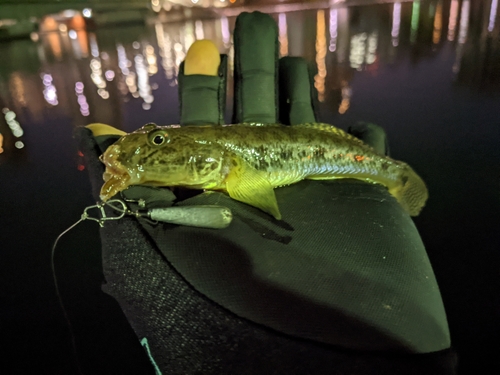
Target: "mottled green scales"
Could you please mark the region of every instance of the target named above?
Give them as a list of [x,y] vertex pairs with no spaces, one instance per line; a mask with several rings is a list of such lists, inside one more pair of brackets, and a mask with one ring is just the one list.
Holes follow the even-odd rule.
[[281,218],[273,188],[294,183],[305,179],[326,179],[353,178],[384,185],[410,215],[418,215],[428,196],[424,181],[406,164],[380,154],[358,139],[333,126],[325,124],[306,124],[290,126],[279,125],[245,124],[218,126],[160,126],[149,124],[134,132],[123,136],[102,155],[101,159],[106,166],[105,183],[101,191],[101,199],[106,200],[130,185],[142,184],[157,186],[180,186],[191,188],[225,191],[234,199],[257,207],[279,219]]

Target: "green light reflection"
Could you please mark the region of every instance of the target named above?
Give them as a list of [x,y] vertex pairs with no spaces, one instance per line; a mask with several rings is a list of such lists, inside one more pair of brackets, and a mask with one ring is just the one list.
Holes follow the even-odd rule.
[[412,12],[411,23],[411,27],[410,42],[413,43],[417,40],[416,39],[418,28],[419,21],[420,7],[420,1],[416,1],[414,2],[413,3]]

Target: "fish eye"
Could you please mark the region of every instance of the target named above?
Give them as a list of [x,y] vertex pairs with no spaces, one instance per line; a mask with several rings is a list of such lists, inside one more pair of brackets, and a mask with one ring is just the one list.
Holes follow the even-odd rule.
[[156,145],[160,145],[164,143],[165,139],[162,135],[156,135],[152,140],[152,142]]
[[153,146],[160,146],[166,143],[169,143],[170,141],[168,134],[165,130],[157,130],[148,135],[148,139],[149,143]]

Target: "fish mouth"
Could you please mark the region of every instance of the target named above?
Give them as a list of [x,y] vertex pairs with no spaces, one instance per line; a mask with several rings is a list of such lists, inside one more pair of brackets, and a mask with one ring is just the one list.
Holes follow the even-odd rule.
[[111,145],[99,159],[105,164],[106,168],[103,177],[104,182],[105,182],[101,188],[100,195],[100,199],[105,202],[115,195],[124,190],[129,186],[131,177],[126,168],[118,161],[118,157],[120,154],[119,146],[115,145]]

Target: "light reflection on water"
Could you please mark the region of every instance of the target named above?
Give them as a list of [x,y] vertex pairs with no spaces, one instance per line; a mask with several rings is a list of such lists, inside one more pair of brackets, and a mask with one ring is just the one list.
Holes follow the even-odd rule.
[[[0,70],[0,94],[2,106],[16,113],[20,122],[25,122],[29,133],[29,118],[43,122],[46,115],[71,117],[74,126],[94,122],[107,123],[126,130],[138,128],[137,118],[143,118],[142,123],[154,120],[161,123],[176,122],[178,117],[176,89],[179,66],[191,44],[198,39],[208,38],[214,40],[221,53],[228,53],[230,76],[233,69],[232,32],[235,16],[170,23],[161,23],[157,18],[148,20],[149,27],[134,26],[130,28],[102,29],[92,32],[85,29],[82,14],[76,13],[74,19],[58,26],[56,20],[48,17],[43,27],[60,31],[45,32],[33,38],[33,42],[13,42],[1,45],[2,56],[10,56],[12,60],[24,60],[19,65],[14,62]],[[491,0],[487,12],[473,7],[469,0],[438,0],[429,2],[414,1],[352,7],[334,5],[329,9],[324,9],[272,14],[279,25],[280,55],[300,55],[316,63],[318,72],[313,80],[326,118],[334,112],[341,115],[349,111],[351,101],[356,99],[350,84],[356,75],[366,71],[374,73],[384,65],[396,65],[409,53],[416,62],[447,47],[455,49],[455,60],[452,67],[456,80],[475,85],[474,77],[498,63],[498,43],[490,43],[498,38],[497,0]],[[497,58],[483,66],[476,64],[473,55],[476,51],[469,46],[475,43],[486,45],[480,52]],[[7,155],[18,139],[2,127]],[[488,84],[484,79],[479,84],[480,88],[498,88],[498,76]],[[134,124],[127,115],[129,110],[135,111]],[[464,60],[473,60],[463,69]],[[471,18],[471,9],[475,18]]]

